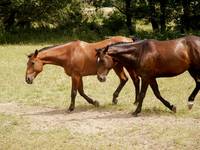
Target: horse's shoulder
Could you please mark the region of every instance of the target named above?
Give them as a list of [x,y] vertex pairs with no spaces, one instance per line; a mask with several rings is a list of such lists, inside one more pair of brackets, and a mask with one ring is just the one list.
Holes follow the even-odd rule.
[[128,42],[132,41],[132,39],[127,37],[121,36],[114,36],[110,38],[110,40],[116,42],[121,41]]
[[75,40],[77,41],[73,41],[72,45],[74,50],[81,50],[85,48],[88,44],[87,42],[79,40]]
[[86,44],[89,44],[87,42],[79,40],[75,40],[74,42],[73,40],[73,44],[77,45],[78,46]]

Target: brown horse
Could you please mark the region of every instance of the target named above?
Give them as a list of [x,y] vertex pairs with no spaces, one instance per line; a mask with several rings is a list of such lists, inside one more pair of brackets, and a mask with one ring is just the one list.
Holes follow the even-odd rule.
[[150,40],[146,40],[138,42],[131,43],[115,44],[108,46],[102,49],[98,50],[98,56],[101,61],[98,65],[98,72],[99,78],[105,78],[105,74],[106,76],[110,68],[106,67],[110,65],[106,64],[111,61],[107,55],[112,56],[113,59],[121,63],[126,67],[134,69],[137,75],[141,76],[142,83],[140,92],[139,97],[139,103],[133,115],[136,115],[141,112],[142,104],[149,84],[150,85],[156,97],[167,107],[172,111],[176,112],[176,107],[163,98],[160,94],[156,80],[156,78],[161,77],[170,77],[178,75],[188,70],[190,74],[196,83],[196,87],[191,94],[188,99],[188,106],[190,110],[192,108],[195,97],[200,89],[200,37],[194,36],[187,36],[182,38],[172,40],[164,41]]
[[[82,76],[95,75],[97,74],[97,60],[96,53],[95,49],[104,47],[110,44],[118,42],[132,42],[133,40],[129,38],[118,36],[95,43],[89,43],[82,41],[73,41],[66,44],[56,46],[48,47],[38,50],[28,56],[29,58],[27,65],[26,75],[25,79],[28,84],[32,84],[37,75],[43,70],[43,65],[48,64],[52,64],[60,66],[64,68],[66,74],[70,76],[72,80],[71,99],[71,103],[69,107],[69,111],[74,110],[75,104],[75,98],[78,90],[81,96],[83,96],[89,103],[99,107],[99,102],[92,99],[85,94],[83,89],[83,85]],[[123,66],[119,63],[113,63],[111,68],[113,68],[120,80],[120,83],[116,90],[113,94],[113,103],[116,104],[117,102],[117,98],[121,90],[127,81],[128,79],[124,71]],[[139,92],[139,82],[138,78],[132,78],[136,86],[136,96]],[[130,70],[129,74],[134,74],[134,71]]]

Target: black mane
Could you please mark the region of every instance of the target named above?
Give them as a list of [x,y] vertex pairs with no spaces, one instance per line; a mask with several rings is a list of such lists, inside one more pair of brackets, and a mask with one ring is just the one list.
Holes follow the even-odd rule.
[[[39,49],[38,52],[39,52],[47,50],[51,48],[53,48],[59,45],[51,45],[53,46],[49,46]],[[32,57],[34,54],[34,52],[30,54],[29,53],[28,57]]]
[[107,47],[115,46],[118,45],[116,46],[120,45],[124,45],[129,44],[134,42],[116,42],[118,43],[114,43],[106,46],[109,46]]
[[119,42],[112,44],[111,44],[106,47],[118,46],[116,47],[120,46],[118,47],[124,46],[128,46],[138,44],[143,42],[147,40],[145,39],[143,40],[138,40],[134,42]]

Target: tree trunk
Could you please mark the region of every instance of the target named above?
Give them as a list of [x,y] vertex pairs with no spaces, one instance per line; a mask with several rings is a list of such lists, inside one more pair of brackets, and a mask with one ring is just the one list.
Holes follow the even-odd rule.
[[166,4],[167,0],[160,0],[160,12],[161,10],[160,20],[161,32],[165,32],[166,30]]
[[133,0],[125,0],[125,8],[126,22],[127,27],[129,31],[129,34],[131,35],[136,31],[133,30],[132,21],[131,6],[131,1]]
[[190,5],[190,0],[182,0],[183,12],[182,21],[182,25],[181,25],[183,29],[184,30],[189,31],[190,27],[190,16],[191,12]]
[[15,16],[16,12],[14,11],[13,11],[9,14],[10,15],[6,17],[8,18],[4,18],[3,24],[4,24],[6,32],[7,31],[9,31],[14,24],[15,22]]
[[159,27],[158,23],[156,19],[156,14],[155,5],[155,1],[153,0],[149,0],[149,7],[150,17],[150,21],[152,25],[153,31],[155,32],[159,32]]

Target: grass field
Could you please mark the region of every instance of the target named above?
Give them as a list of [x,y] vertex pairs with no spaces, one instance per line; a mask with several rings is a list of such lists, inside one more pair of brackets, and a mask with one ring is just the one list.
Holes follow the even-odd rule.
[[[0,150],[15,149],[81,149],[119,149],[189,149],[200,149],[200,143],[199,141],[200,135],[199,131],[200,127],[200,98],[198,94],[193,108],[190,112],[187,108],[187,99],[195,85],[187,72],[174,78],[167,78],[158,79],[161,95],[177,106],[177,114],[171,112],[158,101],[153,94],[150,87],[145,98],[141,115],[137,119],[128,114],[136,108],[133,104],[134,98],[134,88],[130,79],[122,91],[119,97],[119,103],[115,106],[111,105],[112,94],[119,82],[115,74],[111,71],[105,83],[100,83],[95,76],[89,76],[84,78],[84,88],[86,93],[93,98],[99,101],[101,106],[99,108],[95,108],[87,103],[81,96],[77,95],[75,113],[67,114],[63,111],[69,106],[70,101],[71,83],[70,77],[66,76],[62,68],[54,66],[45,66],[44,70],[35,80],[33,85],[27,85],[24,80],[27,60],[26,55],[35,50],[48,45],[4,45],[0,47],[0,142]],[[32,113],[45,111],[50,113],[46,114],[40,113],[36,115],[32,115]],[[31,113],[27,115],[21,115],[25,113]]]

